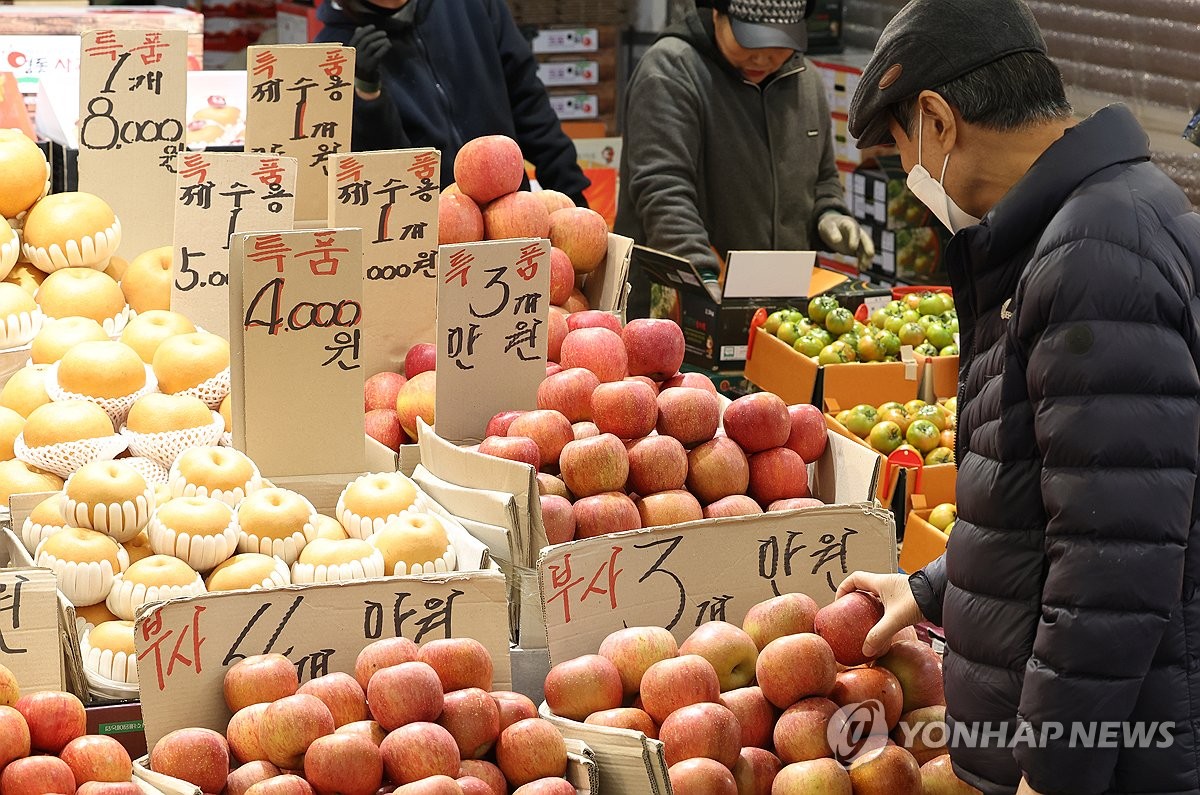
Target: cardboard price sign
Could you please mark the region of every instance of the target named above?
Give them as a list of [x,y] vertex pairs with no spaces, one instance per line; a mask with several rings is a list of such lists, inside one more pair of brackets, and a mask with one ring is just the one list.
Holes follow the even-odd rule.
[[489,418],[505,409],[535,409],[537,388],[544,379],[548,345],[545,319],[549,304],[549,240],[525,239],[441,246],[439,250],[437,322],[438,379],[435,409],[437,433],[444,439],[460,443],[481,441]]
[[173,222],[176,156],[184,137],[187,49],[187,33],[180,30],[89,30],[81,38],[79,136],[79,190],[95,194],[107,200],[122,223],[123,248],[130,256],[169,244]]
[[894,522],[886,511],[866,505],[833,506],[757,516],[695,522],[651,531],[635,531],[562,544],[545,551],[537,565],[550,654],[553,662],[595,652],[606,635],[625,626],[660,626],[670,629],[681,642],[701,623],[718,619],[739,624],[751,606],[782,593],[802,591],[822,605],[832,602],[841,581],[854,570],[895,572],[896,563]]
[[386,371],[400,371],[409,347],[418,342],[432,342],[436,331],[438,210],[440,154],[433,148],[335,155],[330,158],[329,201],[331,226],[364,229],[364,306],[366,314],[362,360],[367,376]]
[[0,663],[14,672],[23,694],[46,690],[61,690],[63,678],[58,602],[55,575],[47,569],[14,568],[0,570]]
[[230,237],[238,232],[293,229],[297,161],[293,158],[252,154],[195,152],[181,154],[178,158],[171,308],[186,315],[198,326],[228,339],[230,326],[228,290]]
[[[233,237],[229,294],[235,445],[254,459],[265,476],[289,476],[361,471],[365,468],[362,422],[363,370],[359,359],[364,315],[362,303],[361,229],[328,229],[307,231],[242,233]],[[307,434],[319,428],[320,443]]]
[[248,151],[296,157],[299,162],[295,216],[297,223],[303,225],[325,225],[328,214],[327,197],[330,156],[350,148],[353,105],[352,79],[355,63],[354,48],[326,44],[253,46],[248,49],[248,106],[246,114],[246,147]]
[[505,579],[499,572],[481,572],[438,578],[391,578],[358,582],[212,594],[168,601],[142,613],[135,624],[135,637],[146,738],[150,748],[165,734],[184,727],[206,727],[223,733],[231,716],[223,698],[222,683],[226,670],[245,657],[276,652],[287,656],[296,666],[302,682],[333,672],[353,673],[357,655],[366,646],[379,639],[404,636],[418,643],[457,636],[478,639],[492,653],[494,688],[511,688]]

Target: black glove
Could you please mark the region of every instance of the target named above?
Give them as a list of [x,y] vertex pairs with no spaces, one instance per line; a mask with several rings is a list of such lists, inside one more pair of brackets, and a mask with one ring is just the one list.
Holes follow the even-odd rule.
[[356,29],[348,45],[356,49],[355,87],[366,93],[377,93],[380,89],[381,62],[392,46],[388,33],[378,29],[373,25],[366,25]]

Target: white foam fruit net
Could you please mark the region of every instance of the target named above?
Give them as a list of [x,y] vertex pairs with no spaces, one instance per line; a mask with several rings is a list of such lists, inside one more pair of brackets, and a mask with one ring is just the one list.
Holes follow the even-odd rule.
[[[121,434],[129,441],[129,450],[136,455],[150,460],[168,470],[179,456],[188,449],[217,445],[224,433],[224,420],[219,413],[213,412],[211,422],[206,426],[175,431],[145,434],[132,431],[125,427],[121,427]],[[164,476],[162,483],[168,483],[168,478]]]
[[214,411],[219,409],[221,403],[231,390],[231,377],[229,368],[225,368],[222,372],[193,387],[189,388],[178,393],[187,396],[195,397],[203,401]]
[[119,435],[106,436],[37,447],[28,447],[21,433],[17,438],[14,447],[15,456],[23,462],[53,473],[58,476],[65,479],[87,463],[104,460],[112,460],[127,448],[127,440]]

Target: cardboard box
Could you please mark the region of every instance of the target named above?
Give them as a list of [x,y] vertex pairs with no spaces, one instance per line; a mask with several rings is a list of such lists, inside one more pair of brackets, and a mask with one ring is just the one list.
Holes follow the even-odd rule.
[[146,755],[147,749],[140,703],[136,702],[91,706],[86,708],[87,726],[87,734],[110,736],[119,741],[133,759]]
[[958,391],[958,381],[960,360],[960,356],[946,356],[928,357],[921,354],[915,354],[919,370],[919,378],[923,385],[927,385],[931,397],[923,398],[928,401],[936,399],[941,400],[957,397]]
[[601,31],[597,28],[547,28],[538,31],[532,42],[532,51],[536,55],[590,53],[598,52],[601,44]]
[[550,103],[555,113],[560,120],[591,120],[600,118],[602,110],[599,94],[582,94],[555,94],[550,96]]
[[918,571],[945,553],[948,540],[948,535],[940,531],[927,521],[933,509],[931,508],[920,510],[914,510],[908,514],[899,561],[900,568],[905,572],[912,573]]
[[580,61],[549,61],[538,63],[538,78],[548,88],[583,86],[594,86],[600,82],[601,68],[599,62],[595,60],[584,60]]
[[936,222],[931,212],[907,187],[907,176],[896,157],[879,158],[864,164],[855,170],[851,180],[852,210],[855,217],[870,224],[874,228],[896,231],[901,229],[931,225]]

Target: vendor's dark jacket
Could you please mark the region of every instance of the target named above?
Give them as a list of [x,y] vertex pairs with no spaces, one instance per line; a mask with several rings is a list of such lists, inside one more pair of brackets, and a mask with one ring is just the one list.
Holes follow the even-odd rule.
[[[1023,772],[1034,790],[1050,795],[1114,793],[1200,794],[1200,542],[1197,462],[1200,445],[1200,296],[1200,219],[1183,193],[1150,160],[1147,138],[1127,108],[1112,105],[1065,133],[981,222],[953,237],[946,255],[961,327],[957,516],[945,555],[911,579],[923,614],[946,631],[945,683],[949,717],[962,729],[1009,723],[1011,748],[959,748],[951,754],[959,776],[989,795],[1014,792]],[[1119,724],[1141,722],[1151,741],[1131,744]]]
[[723,58],[716,46],[710,9],[704,8],[666,30],[641,59],[629,84],[623,123],[625,138],[621,160],[620,197],[615,230],[647,246],[691,260],[699,268],[718,271],[717,255],[724,258],[730,250],[809,250],[819,245],[815,223],[825,211],[847,212],[834,154],[830,115],[822,79],[803,55],[796,55],[760,86],[747,81]]
[[578,165],[575,146],[563,131],[537,73],[537,64],[528,41],[521,33],[503,0],[413,0],[398,13],[369,12],[360,22],[353,19],[330,0],[324,0],[317,13],[324,27],[316,36],[316,41],[348,43],[358,25],[369,23],[389,31],[392,47],[381,65],[382,97],[368,101],[355,95],[352,140],[354,151],[432,146],[442,151],[443,187],[453,182],[453,162],[460,147],[476,137],[500,134],[514,138],[535,169],[541,187],[558,190],[584,205],[583,192],[589,184]]

